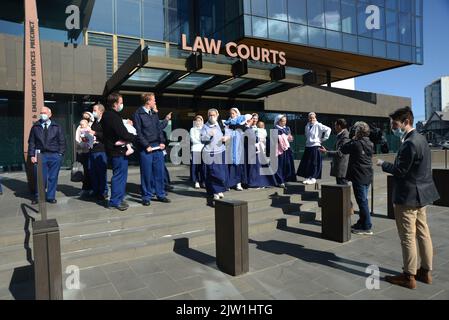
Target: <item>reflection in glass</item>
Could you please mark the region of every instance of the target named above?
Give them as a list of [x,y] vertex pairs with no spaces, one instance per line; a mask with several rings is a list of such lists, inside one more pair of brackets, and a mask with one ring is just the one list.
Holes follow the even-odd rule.
[[323,28],[325,27],[324,16],[324,0],[307,0],[307,7],[308,25],[311,26]]
[[386,32],[385,23],[385,10],[383,7],[379,7],[380,17],[380,29],[378,30],[373,30],[373,38],[381,40],[385,40],[385,30]]
[[206,91],[211,92],[224,93],[228,93],[242,86],[247,83],[253,81],[249,79],[237,78],[222,84],[218,85]]
[[373,41],[373,55],[379,57],[385,58],[386,56],[386,44],[384,41],[374,40]]
[[356,53],[358,52],[358,43],[357,36],[348,34],[343,34],[343,50]]
[[214,76],[207,75],[201,74],[190,74],[190,75],[180,80],[174,84],[168,87],[168,89],[169,89],[192,90],[200,86],[213,78]]
[[268,13],[268,17],[273,19],[284,20],[282,21],[287,21],[287,0],[267,0]]
[[117,34],[122,35],[140,37],[141,35],[141,23],[140,1],[136,0],[117,0],[117,19],[116,24],[117,30]]
[[141,68],[131,77],[123,85],[136,85],[152,87],[156,86],[160,82],[170,75],[170,71],[154,69]]
[[266,38],[268,37],[267,23],[267,19],[265,18],[261,18],[253,16],[252,19],[252,24],[253,36],[257,37]]
[[399,45],[397,44],[391,43],[387,43],[387,57],[390,59],[394,60],[398,60],[399,58]]
[[393,42],[397,42],[398,40],[398,27],[397,22],[398,20],[396,11],[393,11],[387,10],[386,14],[386,18],[387,40]]
[[288,23],[282,21],[268,19],[269,34],[269,38],[284,41],[288,41]]
[[372,40],[367,38],[361,37],[358,38],[359,49],[359,53],[365,55],[372,55]]
[[290,24],[290,41],[296,43],[303,44],[307,44],[307,26],[291,23]]
[[338,0],[326,0],[325,3],[326,7],[325,8],[325,18],[326,28],[331,30],[340,31],[341,27],[340,20],[341,22],[340,11],[340,1]]
[[266,0],[251,0],[251,4],[252,14],[255,15],[263,17],[267,17],[267,11]]
[[89,30],[110,33],[114,33],[113,22],[114,21],[113,16],[113,0],[96,0],[94,6],[91,17],[89,25]]
[[407,61],[412,62],[412,47],[408,46],[400,45],[400,59],[404,61]]
[[357,12],[356,7],[355,0],[342,0],[341,3],[342,28],[342,31],[346,33],[356,34],[357,32],[357,25],[356,21],[357,17]]
[[294,22],[306,25],[307,23],[307,19],[306,0],[288,0],[288,10],[289,20],[290,22]]
[[143,0],[143,34],[144,38],[163,41],[165,37],[164,36],[165,30],[164,7],[164,0]]
[[327,30],[326,33],[326,47],[332,49],[341,50],[342,48],[342,34],[339,32]]
[[313,46],[321,47],[325,47],[325,30],[311,27],[309,27],[308,32],[309,40],[309,44]]
[[366,3],[360,3],[359,1],[358,8],[358,34],[365,37],[372,37],[372,31],[367,28],[366,25],[366,21],[368,17],[366,13],[366,9],[367,5]]
[[412,43],[411,19],[411,14],[406,14],[400,13],[399,16],[399,38],[400,42],[404,44],[411,45]]

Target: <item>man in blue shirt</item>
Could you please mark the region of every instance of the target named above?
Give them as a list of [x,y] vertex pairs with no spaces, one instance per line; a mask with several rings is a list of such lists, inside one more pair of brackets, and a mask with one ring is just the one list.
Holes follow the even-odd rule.
[[163,151],[165,148],[165,141],[157,112],[155,96],[153,93],[142,94],[142,107],[138,109],[134,115],[134,123],[137,133],[137,142],[140,154],[141,187],[142,197],[142,204],[148,207],[153,196],[152,185],[157,198],[159,202],[169,203],[170,201],[166,196],[164,185],[165,172]]
[[[52,114],[51,109],[47,107],[42,107],[40,114],[40,120],[33,125],[30,132],[28,143],[28,153],[34,166],[35,176],[37,180],[37,152],[40,152],[42,156],[43,172],[44,185],[46,189],[46,200],[50,203],[54,204],[58,202],[55,198],[57,182],[62,160],[65,150],[65,137],[61,126],[55,122],[51,120]],[[32,204],[37,204],[38,200],[37,187]]]

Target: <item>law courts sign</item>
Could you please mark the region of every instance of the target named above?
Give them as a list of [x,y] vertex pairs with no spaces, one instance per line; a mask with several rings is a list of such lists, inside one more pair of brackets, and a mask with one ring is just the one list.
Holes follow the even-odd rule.
[[234,42],[229,42],[225,44],[220,40],[210,39],[197,36],[194,41],[193,46],[187,45],[187,37],[184,33],[182,36],[182,50],[219,55],[224,46],[225,51],[228,56],[245,60],[251,59],[252,60],[275,64],[286,65],[286,56],[285,52],[276,50],[246,45],[244,44],[238,44]]

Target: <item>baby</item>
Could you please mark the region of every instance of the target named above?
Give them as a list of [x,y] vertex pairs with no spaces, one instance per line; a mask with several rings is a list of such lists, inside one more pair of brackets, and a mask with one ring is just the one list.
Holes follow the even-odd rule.
[[[131,143],[127,143],[126,141],[120,140],[115,143],[116,146],[126,146],[127,147],[126,156],[128,156],[134,153],[134,150]],[[133,126],[131,121],[129,120],[123,120],[123,123],[126,128],[130,134],[137,135],[137,131],[136,130]]]
[[260,151],[265,154],[266,152],[267,134],[267,132],[265,128],[265,123],[261,121],[260,120],[257,124],[257,135],[259,140],[258,147],[258,151]]
[[81,140],[80,144],[83,149],[92,149],[94,143],[96,139],[90,132],[89,122],[84,119],[80,121],[80,140]]

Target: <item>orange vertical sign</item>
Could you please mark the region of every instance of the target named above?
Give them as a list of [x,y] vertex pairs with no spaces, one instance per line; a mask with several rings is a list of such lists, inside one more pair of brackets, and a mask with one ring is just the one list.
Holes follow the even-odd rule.
[[24,141],[24,153],[25,161],[27,160],[28,146],[28,136],[33,123],[39,119],[40,108],[42,108],[44,104],[43,84],[40,45],[38,19],[36,0],[24,0],[25,6],[24,35]]

